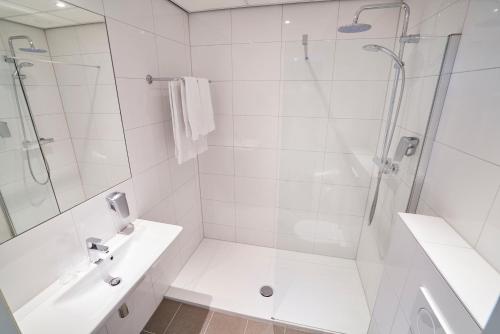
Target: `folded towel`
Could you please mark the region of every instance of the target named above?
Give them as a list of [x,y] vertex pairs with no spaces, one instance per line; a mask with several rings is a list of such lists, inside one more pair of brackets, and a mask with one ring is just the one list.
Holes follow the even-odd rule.
[[200,94],[201,104],[203,109],[203,113],[201,117],[202,119],[203,129],[204,130],[200,132],[205,135],[215,130],[214,115],[213,106],[211,96],[209,81],[203,78],[198,78],[198,85]]
[[215,129],[212,101],[211,99],[209,83],[207,79],[199,79],[191,77],[184,77],[182,82],[184,82],[182,95],[183,101],[182,103],[184,112],[187,117],[188,123],[186,126],[189,130],[186,131],[187,135],[194,140],[198,140],[200,136],[204,136]]
[[172,118],[172,123],[175,146],[175,155],[178,163],[181,164],[197,156],[197,154],[207,151],[208,147],[206,136],[199,137],[198,140],[193,140],[188,135],[190,130],[189,127],[189,122],[183,107],[182,88],[183,84],[179,81],[172,81],[168,84],[170,100],[170,107]]

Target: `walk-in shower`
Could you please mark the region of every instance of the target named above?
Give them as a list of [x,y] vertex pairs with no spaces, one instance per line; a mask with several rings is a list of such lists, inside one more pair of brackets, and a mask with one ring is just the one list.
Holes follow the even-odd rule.
[[[49,165],[42,150],[40,148],[40,152],[46,171],[46,176],[42,179],[36,175],[33,165],[32,157],[30,153],[34,148],[38,148],[41,143],[50,142],[54,139],[39,139],[38,133],[34,122],[28,121],[33,124],[33,129],[37,140],[31,140],[28,135],[27,130],[27,118],[31,119],[33,117],[30,104],[24,87],[23,80],[26,79],[26,75],[22,73],[22,69],[28,67],[32,67],[35,65],[31,62],[25,61],[20,61],[17,59],[16,50],[14,46],[14,41],[19,40],[25,40],[29,45],[29,47],[22,47],[17,50],[28,53],[41,54],[47,53],[47,50],[36,47],[33,41],[29,36],[23,35],[18,35],[7,38],[11,57],[5,57],[5,61],[14,65],[15,70],[12,76],[14,90],[14,94],[18,112],[23,140],[22,144],[24,149],[30,174],[33,181],[40,185],[46,185],[50,179],[50,172]],[[24,95],[28,115],[23,115],[22,107],[19,98],[19,93]],[[21,92],[17,91],[20,86]],[[17,85],[17,81],[19,81],[19,86]]]
[[[381,182],[383,175],[397,172],[398,168],[396,162],[388,157],[399,117],[404,92],[406,77],[406,73],[403,58],[406,43],[418,43],[420,35],[407,35],[408,27],[410,16],[410,9],[409,5],[403,2],[392,3],[370,4],[360,7],[355,14],[351,24],[339,27],[338,31],[344,33],[359,33],[369,30],[372,26],[369,24],[359,22],[359,17],[364,11],[371,10],[380,10],[394,8],[401,8],[404,12],[404,16],[402,26],[402,31],[399,40],[399,48],[398,55],[383,46],[372,44],[363,46],[364,51],[382,52],[391,57],[395,64],[394,77],[385,129],[384,133],[382,151],[381,157],[376,157],[375,162],[378,167],[377,178],[374,195],[370,209],[368,223],[371,225],[376,212]],[[404,137],[401,141],[398,147],[399,151],[403,151],[409,155],[415,152],[415,146],[419,143],[413,138]],[[406,150],[404,145],[407,145]]]

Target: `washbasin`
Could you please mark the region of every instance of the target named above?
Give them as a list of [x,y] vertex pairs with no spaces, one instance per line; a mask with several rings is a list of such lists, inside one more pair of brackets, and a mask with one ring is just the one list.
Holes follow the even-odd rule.
[[[181,232],[183,227],[141,220],[135,220],[134,225],[134,231],[128,235],[117,235],[106,243],[109,248],[109,252],[103,255],[98,263],[90,263],[82,270],[77,271],[71,274],[69,279],[59,280],[53,284],[17,311],[14,315],[23,334],[38,333],[91,333],[101,325],[106,318],[127,295],[165,251]],[[109,282],[109,278],[120,278],[119,284],[113,286]]]

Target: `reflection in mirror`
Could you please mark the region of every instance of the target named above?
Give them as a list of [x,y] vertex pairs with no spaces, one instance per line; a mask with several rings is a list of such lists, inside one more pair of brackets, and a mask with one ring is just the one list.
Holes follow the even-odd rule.
[[0,243],[41,223],[101,192],[129,178],[130,174],[105,22],[102,16],[76,7],[61,1],[47,0],[13,0],[0,2],[0,209]]

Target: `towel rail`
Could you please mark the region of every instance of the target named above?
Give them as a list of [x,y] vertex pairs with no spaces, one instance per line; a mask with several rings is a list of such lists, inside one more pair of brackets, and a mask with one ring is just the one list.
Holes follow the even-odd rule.
[[[150,84],[154,83],[152,82],[155,81],[172,81],[183,80],[183,78],[181,77],[152,77],[152,76],[148,74],[146,77],[146,81]],[[213,81],[209,80],[209,84],[210,83]]]

